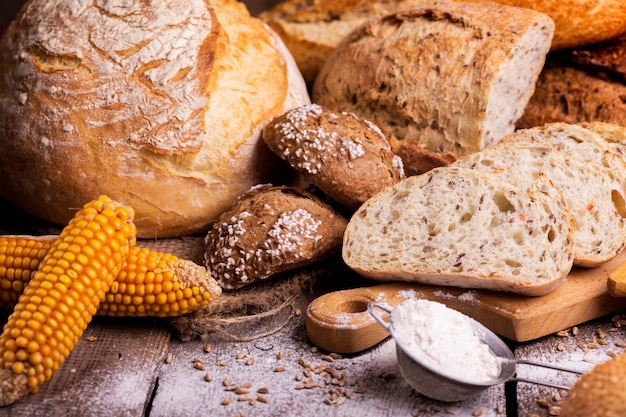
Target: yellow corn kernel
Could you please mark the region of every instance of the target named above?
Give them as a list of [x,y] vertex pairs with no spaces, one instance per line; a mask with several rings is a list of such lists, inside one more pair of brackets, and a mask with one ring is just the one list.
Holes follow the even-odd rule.
[[[163,317],[187,314],[205,306],[211,301],[220,297],[221,289],[206,268],[191,261],[179,258],[174,255],[134,246],[130,250],[128,255],[120,270],[101,303],[96,314],[104,316],[152,316]],[[0,260],[3,253],[10,253],[14,261],[36,266],[43,259],[56,236],[35,237],[23,236],[0,236]],[[18,271],[11,265],[5,262],[3,270],[0,266],[0,309],[13,309],[17,299],[30,279],[30,275],[34,270],[23,268]],[[84,292],[83,284],[70,278],[66,275],[59,276],[59,281],[53,284],[56,289],[68,287],[72,281],[79,293]],[[22,258],[15,256],[16,247],[24,248],[37,247],[38,251],[26,261],[26,256],[34,251],[22,249]],[[74,306],[67,305],[68,310]],[[77,253],[76,260],[81,256]]]
[[[87,203],[71,220],[52,244],[20,296],[0,336],[0,406],[8,405],[39,389],[40,385],[51,377],[72,350],[85,329],[126,258],[131,247],[135,244],[136,230],[134,223],[134,210],[118,203],[105,196],[100,196],[97,200]],[[98,241],[97,249],[90,258],[89,266],[94,272],[92,276],[86,274],[88,268],[75,270],[73,261],[68,261],[68,254],[89,253],[89,241],[79,237],[85,228],[91,230]],[[86,308],[78,310],[80,319],[76,320],[62,311],[76,310],[68,306],[68,300],[83,304]],[[44,350],[32,328],[40,326],[48,347]],[[73,287],[76,282],[82,283],[83,291],[78,291]],[[70,282],[70,286],[56,285],[61,282]],[[74,276],[73,280],[67,280],[65,276]],[[30,321],[39,321],[33,325]],[[42,352],[48,353],[44,358]]]

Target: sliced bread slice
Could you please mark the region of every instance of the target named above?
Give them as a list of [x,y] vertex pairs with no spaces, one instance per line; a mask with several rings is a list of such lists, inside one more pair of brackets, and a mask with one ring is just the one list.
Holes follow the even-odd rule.
[[503,180],[498,174],[449,166],[434,169],[424,174],[408,178],[384,190],[366,202],[352,217],[345,232],[342,256],[347,265],[365,277],[382,281],[402,280],[430,284],[508,291],[526,295],[543,295],[555,289],[568,274],[573,264],[573,221],[571,213],[560,192],[551,182],[541,177],[527,190]]
[[[605,198],[611,201],[617,214],[624,220],[626,216],[626,162],[620,143],[614,139],[616,133],[608,125],[603,127],[599,124],[571,124],[558,122],[532,128],[518,130],[503,139],[502,144],[509,141],[530,140],[537,144],[550,146],[561,152],[571,163],[580,166],[588,175],[591,168],[599,175],[604,177]],[[587,229],[577,232],[579,245],[583,242],[590,246],[599,246],[598,250],[610,253],[612,249],[619,251],[617,246],[609,250],[609,241],[620,238],[616,235],[621,233],[622,247],[626,244],[626,235],[623,229],[611,229],[608,225],[615,224],[598,215],[595,222],[587,225]],[[578,198],[590,192],[588,183],[580,183],[572,187],[578,186]],[[590,259],[586,262],[577,261],[578,266],[597,266],[599,262],[599,257],[597,262]],[[588,200],[588,207],[597,208],[601,202]]]
[[[575,224],[574,237],[574,264],[578,266],[593,267],[608,261],[621,252],[626,243],[626,223],[624,219],[625,214],[615,179],[607,175],[606,167],[580,153],[576,153],[566,156],[554,147],[540,141],[531,141],[524,138],[515,139],[519,134],[510,137],[495,146],[463,158],[454,163],[456,166],[497,173],[505,180],[526,189],[541,175],[548,177],[562,193],[573,215]],[[618,158],[614,154],[607,153],[604,158],[611,159]],[[614,160],[613,164],[618,165],[620,160]]]

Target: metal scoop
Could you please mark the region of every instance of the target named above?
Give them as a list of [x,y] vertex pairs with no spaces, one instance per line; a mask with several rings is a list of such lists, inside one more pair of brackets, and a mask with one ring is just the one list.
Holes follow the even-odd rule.
[[523,360],[516,361],[513,353],[501,338],[477,321],[468,317],[474,332],[492,351],[499,358],[500,368],[500,373],[497,378],[486,382],[476,382],[464,380],[447,375],[425,363],[409,349],[394,334],[393,325],[376,313],[375,309],[379,309],[391,315],[392,308],[373,302],[368,304],[368,310],[375,320],[385,328],[396,342],[396,353],[400,371],[407,382],[418,392],[430,398],[446,402],[461,401],[478,394],[490,387],[510,381],[526,382],[561,389],[570,389],[568,387],[550,383],[515,377],[516,373],[516,365],[523,364],[573,373],[581,375],[581,371]]

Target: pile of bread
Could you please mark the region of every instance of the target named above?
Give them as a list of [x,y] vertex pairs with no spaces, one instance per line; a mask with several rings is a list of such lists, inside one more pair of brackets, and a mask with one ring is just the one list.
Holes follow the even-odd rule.
[[29,0],[0,39],[0,198],[44,220],[63,225],[84,202],[104,193],[135,208],[139,238],[161,238],[191,234],[205,235],[205,263],[223,288],[236,289],[314,263],[341,251],[346,264],[369,279],[404,280],[541,295],[557,288],[573,266],[594,267],[619,254],[626,243],[626,130],[624,76],[622,37],[626,35],[626,2],[499,0],[495,2],[432,0],[288,0],[254,18],[237,0],[176,0],[165,3],[140,1],[87,3],[76,0]]

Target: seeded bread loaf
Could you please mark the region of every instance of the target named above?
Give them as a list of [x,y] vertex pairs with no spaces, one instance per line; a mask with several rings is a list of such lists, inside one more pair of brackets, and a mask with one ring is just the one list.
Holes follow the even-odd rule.
[[395,151],[398,141],[415,140],[428,151],[444,153],[450,152],[457,156],[472,153],[491,145],[513,130],[531,95],[549,49],[554,27],[548,15],[525,9],[508,7],[493,3],[455,3],[451,2],[400,12],[371,20],[349,34],[333,51],[324,64],[314,84],[312,95],[313,101],[332,110],[350,111],[379,125],[390,140]]
[[339,251],[347,220],[339,214],[325,201],[306,191],[293,187],[278,187],[267,185],[261,185],[253,188],[242,196],[232,208],[222,214],[206,235],[205,241],[204,264],[222,288],[228,290],[236,289],[322,260]]
[[573,385],[566,395],[561,405],[560,415],[566,417],[622,417],[626,415],[626,396],[623,386],[623,379],[626,372],[626,354],[623,353],[607,361],[597,365],[591,370],[582,375]]
[[293,55],[307,83],[312,85],[319,71],[329,54],[349,32],[368,20],[374,17],[382,16],[391,12],[442,2],[442,0],[384,0],[380,1],[362,0],[287,0],[261,13],[259,17],[275,30],[283,40]]
[[[592,267],[608,261],[621,252],[626,244],[626,212],[623,206],[623,180],[626,170],[615,172],[592,160],[588,159],[588,155],[576,152],[562,153],[548,143],[535,142],[516,138],[522,133],[514,133],[496,145],[458,160],[453,166],[496,173],[505,180],[522,188],[528,188],[539,176],[544,175],[561,191],[573,215],[575,226],[573,235],[574,243],[574,265]],[[606,158],[619,159],[615,154],[607,153]],[[620,160],[615,160],[613,165],[618,166]]]
[[[444,0],[388,0],[382,1],[360,0],[286,0],[262,13],[260,17],[276,30],[293,52],[294,56],[308,83],[312,83],[328,55],[348,33],[370,19],[390,12],[427,5],[444,3]],[[555,30],[551,50],[559,50],[593,44],[612,39],[626,32],[626,2],[619,0],[495,0],[496,3],[530,9],[546,14],[555,21]],[[483,0],[460,0],[465,2]]]
[[514,186],[496,174],[449,166],[434,169],[424,174],[408,178],[378,194],[363,205],[350,219],[345,234],[342,254],[346,265],[367,278],[384,281],[401,280],[429,284],[508,291],[526,295],[543,295],[555,289],[568,274],[573,264],[573,221],[571,213],[560,192],[543,176],[529,190]]
[[384,135],[376,125],[351,113],[330,111],[316,104],[310,104],[291,110],[271,121],[263,130],[263,139],[270,149],[286,161],[309,181],[318,187],[329,197],[353,211],[380,190],[395,183],[405,175],[400,158],[392,153],[389,143]]
[[0,183],[0,196],[31,214],[64,225],[77,208],[101,193],[134,207],[139,237],[151,238],[203,232],[250,186],[280,178],[275,165],[281,161],[260,142],[260,130],[270,119],[290,109],[310,102],[306,86],[291,56],[278,36],[259,19],[251,17],[243,4],[234,0],[200,0],[85,2],[77,0],[29,0],[0,41]]

